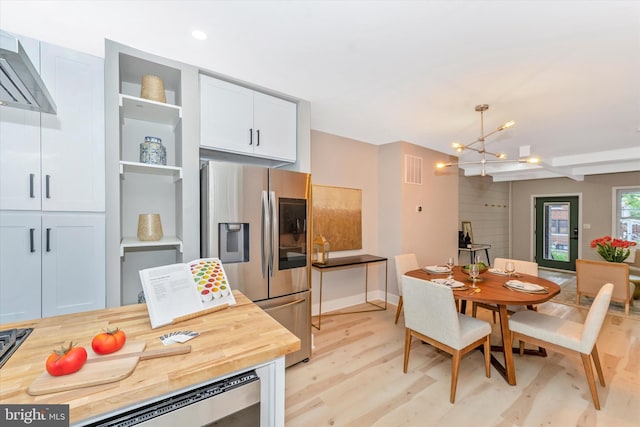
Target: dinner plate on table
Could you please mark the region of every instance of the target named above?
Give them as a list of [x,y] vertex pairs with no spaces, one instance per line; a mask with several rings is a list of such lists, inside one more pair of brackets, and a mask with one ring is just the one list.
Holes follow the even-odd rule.
[[443,278],[439,279],[435,279],[431,280],[432,282],[447,286],[451,288],[457,288],[464,287],[466,286],[462,283],[453,279],[446,279]]
[[430,266],[424,267],[424,270],[431,273],[441,274],[450,273],[451,271],[448,267],[444,266],[432,265],[434,266]]
[[488,271],[489,272],[493,274],[507,276],[510,274],[505,271],[505,270],[497,268],[489,268]]
[[504,270],[503,269],[495,268],[489,268],[487,272],[498,275],[516,277],[522,277],[522,274],[517,273],[515,272],[510,274]]
[[547,289],[544,287],[533,283],[525,282],[517,280],[508,280],[504,285],[508,287],[517,290],[525,292],[536,293],[546,293]]

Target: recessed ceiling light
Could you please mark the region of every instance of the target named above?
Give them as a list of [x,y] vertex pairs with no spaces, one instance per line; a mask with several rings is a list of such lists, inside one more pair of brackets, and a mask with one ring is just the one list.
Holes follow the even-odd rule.
[[200,30],[194,30],[192,31],[192,35],[195,39],[202,40],[206,40],[207,38],[207,34],[204,32]]

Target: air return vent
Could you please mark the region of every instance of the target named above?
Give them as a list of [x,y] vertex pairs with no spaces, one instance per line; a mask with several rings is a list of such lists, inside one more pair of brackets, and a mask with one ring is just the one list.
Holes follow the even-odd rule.
[[404,180],[404,184],[413,184],[422,185],[423,181],[423,158],[410,155],[405,155]]

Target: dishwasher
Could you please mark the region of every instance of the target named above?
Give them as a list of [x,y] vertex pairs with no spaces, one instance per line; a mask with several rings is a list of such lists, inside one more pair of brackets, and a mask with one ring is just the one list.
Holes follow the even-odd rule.
[[252,370],[162,398],[155,402],[144,404],[117,414],[109,414],[101,416],[99,420],[80,425],[86,426],[105,427],[151,426],[155,427],[196,426],[260,426],[260,379],[256,371]]

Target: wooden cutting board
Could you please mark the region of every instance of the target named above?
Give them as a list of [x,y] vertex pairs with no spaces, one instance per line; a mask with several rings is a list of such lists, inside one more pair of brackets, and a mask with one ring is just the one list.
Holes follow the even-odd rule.
[[125,345],[118,351],[109,355],[101,356],[97,354],[90,348],[86,348],[88,356],[88,360],[79,371],[72,374],[60,376],[51,376],[46,370],[31,383],[27,390],[28,394],[33,396],[46,394],[113,382],[118,381],[131,375],[138,363],[140,356],[125,357],[113,360],[95,361],[89,363],[89,359],[97,359],[114,355],[124,355],[128,353],[135,353],[142,352],[146,346],[146,341],[126,341]]

